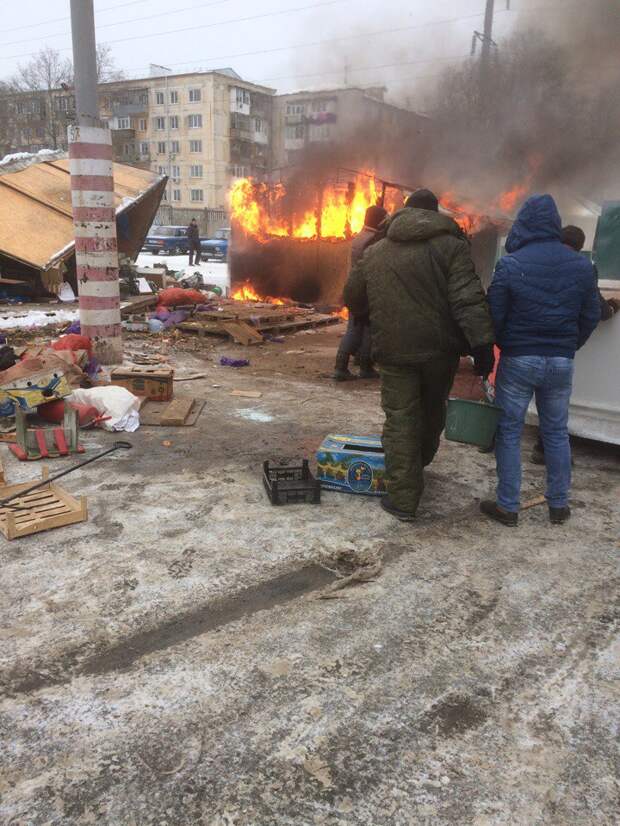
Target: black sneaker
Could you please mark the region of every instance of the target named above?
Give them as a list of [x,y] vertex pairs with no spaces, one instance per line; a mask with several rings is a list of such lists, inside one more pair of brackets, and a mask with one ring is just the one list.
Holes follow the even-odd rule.
[[571,516],[571,512],[570,507],[566,506],[567,507],[556,508],[549,506],[549,513],[550,523],[558,525],[563,524],[569,520]]
[[386,512],[403,522],[411,522],[415,521],[415,514],[402,510],[394,506],[388,496],[383,496],[380,501],[381,506]]
[[359,377],[354,374],[347,369],[337,369],[333,375],[333,379],[338,382],[343,382],[348,381],[355,380]]
[[499,507],[495,501],[491,500],[484,500],[480,502],[480,510],[483,514],[507,527],[516,527],[518,524],[518,513],[510,512],[506,511]]

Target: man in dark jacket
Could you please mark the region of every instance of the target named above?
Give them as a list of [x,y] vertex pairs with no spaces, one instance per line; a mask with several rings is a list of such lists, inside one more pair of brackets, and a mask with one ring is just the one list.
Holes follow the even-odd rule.
[[438,200],[429,190],[419,190],[407,200],[405,208],[395,213],[389,220],[386,237],[367,249],[363,257],[352,270],[345,288],[345,302],[354,315],[370,314],[373,356],[380,367],[382,386],[382,404],[386,417],[383,436],[389,494],[381,499],[382,508],[403,521],[413,521],[423,490],[423,467],[431,463],[436,453],[445,423],[446,401],[457,370],[461,353],[473,352],[477,372],[486,378],[493,368],[493,327],[480,281],[475,272],[467,240],[458,226],[451,218],[438,212]]
[[189,243],[189,266],[194,265],[194,253],[195,255],[195,264],[198,265],[201,260],[201,246],[199,229],[196,218],[192,218],[186,232]]
[[[348,366],[350,356],[359,353],[360,370],[360,378],[364,379],[379,378],[372,365],[370,326],[368,316],[355,316],[351,314],[348,321],[347,329],[338,349],[334,377],[335,381],[345,381],[357,378],[354,374],[349,371]],[[351,261],[352,267],[361,259],[367,247],[384,237],[378,229],[387,217],[388,213],[382,206],[374,205],[366,209],[364,226],[360,233],[353,239],[351,247]]]
[[[562,242],[577,252],[581,252],[585,244],[586,236],[583,230],[579,227],[573,225],[569,225],[562,228]],[[599,289],[598,291],[601,314],[601,321],[607,321],[614,317],[620,308],[620,303],[616,298],[606,299]],[[531,461],[536,464],[545,465],[544,447],[540,431],[531,457]],[[593,265],[596,279],[598,285],[598,272],[596,266]]]
[[551,523],[564,523],[571,516],[568,504],[571,474],[571,454],[567,427],[575,351],[583,346],[599,322],[601,312],[595,274],[591,262],[561,242],[561,218],[551,195],[535,195],[528,199],[520,210],[506,243],[507,254],[498,262],[488,296],[501,357],[496,379],[496,402],[503,412],[496,433],[496,454],[498,483],[496,500],[481,502],[481,512],[506,526],[517,526],[520,501],[521,471],[521,436],[528,406],[535,395],[547,467],[547,486],[546,493]]

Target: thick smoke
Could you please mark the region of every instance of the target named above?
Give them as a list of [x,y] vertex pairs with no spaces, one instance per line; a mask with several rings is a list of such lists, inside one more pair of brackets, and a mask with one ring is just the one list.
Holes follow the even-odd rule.
[[[518,187],[520,193],[544,189],[586,197],[596,201],[620,196],[620,2],[616,0],[519,0],[508,14],[501,14],[503,3],[496,3],[496,48],[492,49],[486,75],[481,66],[480,53],[442,70],[436,65],[415,71],[434,69],[434,80],[393,81],[393,72],[384,77],[394,103],[408,107],[413,102],[431,118],[425,135],[355,133],[339,153],[359,165],[366,157],[382,175],[405,183],[424,185],[465,198],[484,209],[498,208],[501,193]],[[432,39],[434,55],[440,62],[463,50],[464,30],[445,27],[445,37]],[[389,64],[429,55],[413,47],[406,50],[396,38],[374,53],[377,63]],[[349,54],[330,47],[330,62],[356,62]],[[369,30],[376,27],[376,21],[367,21]],[[403,79],[412,70],[403,66]]]
[[515,32],[492,53],[486,74],[478,59],[446,72],[428,102],[433,119],[433,154],[427,173],[442,186],[488,198],[491,192],[523,184],[529,189],[563,186],[596,200],[620,186],[618,167],[620,160],[620,85],[620,6],[611,0],[590,0],[586,3],[567,2],[555,11],[552,25],[534,25],[534,11],[525,14]]

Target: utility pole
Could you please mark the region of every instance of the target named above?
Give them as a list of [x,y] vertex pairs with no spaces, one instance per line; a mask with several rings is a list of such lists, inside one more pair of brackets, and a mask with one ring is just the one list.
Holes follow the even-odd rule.
[[494,13],[494,0],[486,0],[486,4],[484,24],[484,28],[482,37],[481,60],[483,65],[488,65],[491,49],[491,45],[495,45],[492,38]]
[[118,257],[114,192],[111,131],[99,118],[97,94],[97,62],[93,0],[70,0],[77,123],[69,126],[68,133],[75,248],[81,334],[91,339],[94,355],[101,364],[120,364],[123,358],[121,327]]

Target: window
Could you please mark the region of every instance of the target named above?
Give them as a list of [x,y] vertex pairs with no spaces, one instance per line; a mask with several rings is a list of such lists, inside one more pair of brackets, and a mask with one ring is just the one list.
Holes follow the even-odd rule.
[[177,140],[172,140],[171,143],[170,151],[174,154],[178,154],[180,151],[180,142]]
[[190,140],[190,152],[193,153],[201,153],[202,151],[202,140]]
[[164,92],[156,92],[155,96],[157,105],[163,105],[165,101],[164,94]]
[[172,195],[173,201],[177,201],[177,202],[181,201],[181,190],[179,189],[174,189],[172,193]]
[[305,104],[287,104],[286,110],[286,114],[293,115],[305,114]]
[[169,117],[169,121],[170,129],[178,129],[179,127],[179,117],[176,115]]
[[267,131],[266,122],[262,119],[264,118],[256,117],[253,119],[254,131],[257,133],[265,134]]
[[157,153],[160,154],[165,154],[166,152],[166,142],[164,141],[159,141],[157,144]]
[[176,179],[180,179],[181,175],[181,170],[180,165],[172,165],[171,170],[171,176]]
[[203,165],[190,165],[190,177],[195,178],[201,178],[203,175]]
[[247,90],[236,88],[236,100],[237,106],[250,105],[251,101],[250,94]]
[[126,117],[122,118],[118,118],[118,129],[127,129],[131,128],[131,123],[130,118]]
[[148,155],[149,153],[149,143],[147,142],[141,142],[140,147],[140,153],[143,155]]
[[162,195],[162,201],[167,201],[168,199],[167,195],[167,191],[164,190],[163,194]]
[[328,101],[324,100],[316,100],[312,102],[312,112],[326,112],[328,109]]
[[147,129],[147,120],[145,119],[140,119],[139,122],[139,130],[145,132]]
[[158,168],[158,174],[161,175],[165,175],[167,174],[166,167],[161,165],[159,165]]
[[142,104],[147,105],[148,103],[148,92],[144,92],[139,94],[139,103]]
[[199,89],[190,89],[189,92],[189,101],[192,102],[197,102],[201,101],[201,89],[197,88]]
[[286,137],[290,139],[303,139],[305,135],[305,129],[303,125],[290,125],[286,127]]
[[194,115],[188,115],[188,124],[189,128],[202,128],[202,114],[196,114]]
[[130,144],[124,144],[123,147],[123,152],[125,156],[130,156],[128,155],[133,154],[133,146]]
[[239,178],[243,178],[247,177],[247,169],[245,166],[237,165],[233,165],[231,168],[231,173],[233,177]]
[[178,92],[179,91],[170,91],[170,103],[173,104],[177,104],[179,99]]
[[154,126],[155,130],[160,131],[164,131],[165,129],[165,118],[163,117],[157,117],[155,118],[154,119]]
[[202,202],[204,199],[204,194],[202,189],[191,189],[191,202]]

